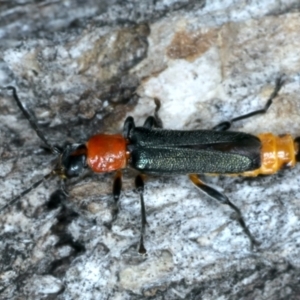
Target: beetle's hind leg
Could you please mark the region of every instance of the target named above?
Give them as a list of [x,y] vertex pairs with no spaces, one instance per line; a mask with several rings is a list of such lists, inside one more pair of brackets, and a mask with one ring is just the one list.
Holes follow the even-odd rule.
[[264,108],[254,111],[238,117],[232,119],[228,121],[222,122],[214,127],[213,128],[214,131],[225,131],[229,129],[234,122],[241,120],[246,119],[259,114],[264,114],[266,113],[273,102],[273,99],[277,97],[278,94],[284,83],[284,76],[281,76],[276,79],[275,87],[266,104]]
[[236,212],[237,216],[237,220],[241,226],[243,230],[248,237],[250,241],[250,245],[252,251],[253,247],[254,246],[258,246],[259,244],[252,235],[246,224],[238,207],[237,207],[231,202],[229,200],[227,196],[219,192],[218,191],[202,182],[196,174],[190,174],[189,177],[192,182],[207,195],[218,201],[219,203],[224,204],[229,206]]

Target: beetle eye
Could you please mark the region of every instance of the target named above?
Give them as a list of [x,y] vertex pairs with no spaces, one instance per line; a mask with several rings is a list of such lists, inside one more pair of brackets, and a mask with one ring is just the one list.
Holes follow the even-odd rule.
[[75,156],[71,155],[68,160],[67,163],[66,165],[65,163],[65,173],[67,177],[76,177],[80,175],[85,167],[86,167],[86,156],[84,155],[77,155]]

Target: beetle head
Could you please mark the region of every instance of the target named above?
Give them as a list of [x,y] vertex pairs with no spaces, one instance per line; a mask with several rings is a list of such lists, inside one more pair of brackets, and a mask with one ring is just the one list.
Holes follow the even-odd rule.
[[54,170],[54,174],[58,175],[59,177],[63,179],[75,177],[78,177],[83,171],[87,166],[86,163],[86,154],[87,150],[85,145],[83,144],[67,144],[60,152],[60,156],[57,165]]

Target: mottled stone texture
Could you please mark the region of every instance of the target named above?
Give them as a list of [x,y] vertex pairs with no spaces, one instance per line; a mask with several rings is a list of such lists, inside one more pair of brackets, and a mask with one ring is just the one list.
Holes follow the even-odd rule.
[[[300,134],[300,6],[298,0],[280,1],[151,1],[24,1],[0,2],[0,86],[13,85],[17,87],[20,99],[30,112],[51,144],[63,146],[65,142],[83,142],[96,132],[120,132],[126,115],[133,115],[137,124],[142,124],[147,116],[154,113],[154,97],[161,99],[160,115],[165,128],[182,129],[211,128],[220,122],[263,107],[272,92],[276,77],[285,74],[285,84],[267,114],[233,124],[233,129],[256,134],[263,132]],[[111,228],[107,224],[112,219],[113,201],[111,194],[113,174],[88,174],[67,183],[68,197],[60,191],[59,180],[51,179],[21,198],[19,202],[0,213],[0,299],[142,299],[146,297],[154,299],[298,299],[300,269],[300,206],[299,166],[285,170],[273,176],[246,179],[238,177],[205,177],[207,182],[226,194],[241,210],[252,233],[261,245],[251,252],[249,242],[236,220],[233,212],[200,193],[185,176],[146,177],[145,198],[148,225],[145,238],[146,256],[140,256],[137,251],[140,229],[140,209],[138,194],[134,192],[134,171],[125,170],[119,216]],[[56,159],[44,146],[22,114],[8,91],[0,89],[0,204],[4,205],[52,169]]]

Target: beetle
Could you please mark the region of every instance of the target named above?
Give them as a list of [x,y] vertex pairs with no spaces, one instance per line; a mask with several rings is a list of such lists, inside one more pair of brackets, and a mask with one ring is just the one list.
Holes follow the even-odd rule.
[[254,177],[261,174],[266,175],[274,174],[283,167],[293,167],[300,159],[299,149],[300,137],[294,139],[288,134],[277,136],[270,133],[264,133],[257,136],[242,132],[227,131],[234,122],[260,114],[265,114],[285,82],[280,76],[276,81],[275,88],[263,109],[257,110],[221,123],[210,130],[194,130],[190,131],[162,129],[162,123],[158,115],[160,104],[159,100],[155,99],[156,107],[154,116],[149,116],[141,127],[136,127],[133,118],[129,116],[124,123],[122,134],[97,134],[89,138],[85,144],[73,143],[61,148],[50,145],[33,118],[21,102],[17,94],[16,88],[12,86],[5,87],[12,91],[14,99],[36,133],[53,154],[58,156],[56,165],[53,170],[2,207],[1,212],[52,176],[58,176],[63,180],[79,176],[84,170],[88,168],[97,173],[115,172],[112,191],[114,202],[112,222],[116,219],[119,210],[118,206],[122,185],[122,175],[121,170],[127,167],[133,168],[141,173],[135,177],[135,185],[140,197],[141,209],[141,229],[138,253],[145,253],[144,240],[146,221],[146,214],[143,195],[144,189],[143,174],[173,175],[182,174],[187,174],[194,185],[207,195],[221,203],[229,206],[236,212],[237,220],[250,241],[251,248],[259,244],[255,239],[246,225],[239,208],[229,200],[227,196],[206,184],[199,178],[197,174],[214,174],[237,175]]

